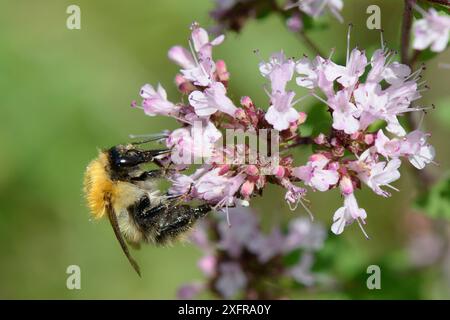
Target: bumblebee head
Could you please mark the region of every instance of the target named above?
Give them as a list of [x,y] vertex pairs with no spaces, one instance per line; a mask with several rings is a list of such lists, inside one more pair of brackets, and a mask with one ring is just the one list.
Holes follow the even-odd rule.
[[150,162],[155,160],[157,156],[167,153],[168,151],[167,149],[159,150],[143,150],[137,149],[134,145],[130,144],[131,145],[118,145],[111,148],[107,151],[109,158],[110,164],[113,170],[119,171],[124,170],[135,168],[141,164]]

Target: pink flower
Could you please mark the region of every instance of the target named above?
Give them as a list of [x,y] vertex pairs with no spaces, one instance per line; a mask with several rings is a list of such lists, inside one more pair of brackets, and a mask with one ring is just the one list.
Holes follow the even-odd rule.
[[215,148],[215,143],[223,136],[217,129],[212,122],[207,121],[203,123],[200,121],[196,121],[193,126],[189,126],[177,129],[170,134],[166,140],[167,147],[172,149],[171,156],[172,161],[176,164],[183,165],[190,165],[197,161],[196,159],[202,159],[206,160],[213,156]]
[[296,65],[296,71],[299,75],[296,79],[297,85],[310,89],[318,87],[324,92],[327,97],[331,97],[334,93],[333,86],[333,81],[328,80],[325,74],[325,67],[328,62],[319,56],[317,56],[312,62],[307,58],[303,58],[298,61]]
[[302,284],[306,286],[312,286],[315,281],[315,277],[311,270],[314,262],[314,258],[313,254],[309,252],[305,252],[301,257],[298,263],[292,267],[287,270],[287,274],[294,278],[297,282]]
[[342,130],[348,134],[352,134],[358,131],[360,126],[359,122],[357,118],[360,116],[361,112],[354,104],[350,102],[349,93],[345,90],[341,90],[336,93],[337,94],[328,100],[329,105],[333,110],[332,117],[333,115],[333,128],[338,130]]
[[329,161],[325,156],[318,154],[312,156],[305,166],[298,167],[293,169],[293,175],[298,178],[302,180],[305,184],[311,187],[320,191],[324,191],[328,190],[331,186],[336,184],[339,179],[339,175],[336,171],[324,169],[327,165]]
[[350,169],[358,173],[358,177],[377,194],[386,197],[390,196],[390,193],[380,188],[383,186],[387,186],[397,191],[397,189],[390,185],[390,183],[400,178],[400,173],[398,170],[402,162],[398,159],[394,159],[388,162],[380,161],[382,162],[377,162],[375,158],[370,153],[371,149],[367,149],[360,157],[360,159],[349,164]]
[[420,98],[421,96],[418,90],[418,86],[415,80],[409,80],[411,81],[406,81],[400,84],[396,84],[392,85],[383,92],[388,93],[388,102],[384,111],[383,118],[388,124],[386,128],[389,132],[393,133],[399,136],[403,136],[406,134],[405,130],[401,126],[398,121],[397,116],[407,112],[415,111],[421,109],[414,109],[410,108],[411,102],[416,100]]
[[356,199],[353,193],[349,194],[350,195],[345,195],[344,202],[344,206],[336,210],[336,211],[333,217],[333,223],[331,229],[332,232],[337,235],[341,234],[346,226],[352,223],[357,220],[361,227],[361,222],[364,224],[367,217],[366,211],[358,206]]
[[218,111],[226,113],[232,116],[234,116],[237,110],[238,110],[231,100],[226,96],[226,89],[222,83],[218,82],[213,82],[210,87],[203,91],[196,91],[192,92],[189,96],[189,102],[194,108],[197,115],[202,117],[206,117],[211,115]]
[[378,83],[384,80],[390,84],[400,84],[404,82],[406,77],[410,75],[411,71],[410,67],[406,65],[400,63],[396,61],[392,62],[387,61],[387,57],[391,55],[391,53],[386,53],[386,51],[380,49],[375,51],[372,57],[371,62],[371,69],[368,74],[366,82],[373,82]]
[[378,119],[382,119],[388,122],[387,130],[391,132],[398,133],[404,132],[403,128],[397,127],[398,121],[395,115],[389,116],[388,111],[387,113],[388,94],[382,92],[380,85],[375,83],[365,83],[367,84],[362,84],[353,92],[356,105],[361,112],[360,121],[360,129],[364,130],[371,124]]
[[287,7],[290,8],[297,6],[300,10],[314,18],[320,17],[327,8],[342,24],[343,19],[340,13],[343,7],[343,0],[300,0]]
[[259,68],[262,75],[267,78],[271,81],[272,94],[285,92],[286,84],[292,79],[295,66],[295,62],[291,59],[287,59],[282,51],[272,55],[268,63],[262,62],[259,64]]
[[169,50],[168,55],[169,58],[180,66],[185,69],[191,69],[196,68],[196,64],[194,59],[192,55],[188,50],[181,46],[174,46]]
[[411,132],[401,139],[390,139],[384,135],[383,130],[378,130],[377,137],[375,144],[376,151],[387,158],[394,158],[402,156],[407,157],[410,162],[418,169],[423,169],[426,164],[433,162],[435,151],[433,147],[426,142],[428,135],[418,130]]
[[150,116],[163,115],[177,115],[179,111],[180,107],[175,105],[167,100],[167,96],[166,92],[163,87],[159,83],[156,91],[150,84],[146,84],[140,89],[140,94],[143,99],[142,106],[146,114]]
[[430,135],[418,130],[416,130],[409,133],[404,139],[401,144],[401,154],[407,157],[412,165],[418,169],[422,169],[428,164],[432,162],[435,156],[435,151],[434,147],[427,143],[427,137]]
[[210,277],[214,275],[217,263],[216,258],[212,253],[211,255],[207,255],[201,258],[198,262],[198,266],[201,271],[207,276]]
[[242,270],[239,264],[234,262],[227,262],[221,264],[219,270],[219,277],[215,284],[216,289],[220,292],[222,296],[226,298],[230,298],[236,295],[240,290],[244,289],[247,283],[247,278],[245,274]]
[[298,120],[300,116],[298,112],[292,107],[292,101],[294,97],[295,93],[290,91],[286,93],[279,93],[281,92],[274,93],[271,97],[271,101],[272,103],[267,112],[265,118],[276,130],[280,131],[285,130],[289,128],[290,124]]
[[318,250],[323,247],[324,241],[326,237],[326,233],[324,229],[321,225],[314,224],[307,218],[297,218],[292,220],[289,224],[288,233],[286,236],[283,246],[283,252],[289,252],[299,248],[311,251],[312,250]]
[[283,235],[278,228],[273,228],[271,233],[267,236],[260,233],[257,237],[253,238],[252,240],[248,245],[249,250],[258,255],[258,259],[260,263],[267,263],[271,259],[276,256],[282,253],[283,248],[285,239]]
[[197,197],[217,206],[219,208],[226,206],[232,206],[236,204],[236,194],[245,180],[245,174],[238,174],[237,176],[231,177],[224,175],[219,175],[220,167],[207,172],[198,179],[195,184],[195,188],[197,195]]
[[421,12],[424,18],[415,21],[413,27],[414,37],[413,48],[419,50],[423,50],[431,46],[431,51],[438,52],[444,51],[449,41],[450,23],[450,17],[441,15],[433,8],[430,8],[428,13],[416,5],[416,9]]
[[222,219],[219,224],[219,230],[220,240],[218,244],[219,248],[226,251],[232,258],[238,258],[241,254],[244,248],[248,248],[251,247],[253,242],[258,238],[259,230],[258,218],[254,213],[247,209],[240,207],[236,208],[230,208],[229,211],[230,226],[225,219]]
[[295,210],[299,202],[300,204],[302,200],[306,193],[306,189],[297,186],[293,184],[286,179],[283,179],[282,185],[287,189],[287,191],[285,195],[285,199],[289,206],[291,210]]
[[172,47],[169,51],[168,57],[183,68],[181,72],[186,79],[192,81],[195,85],[204,86],[209,86],[213,81],[214,77],[213,75],[216,69],[216,65],[212,59],[212,47],[221,44],[225,37],[222,35],[216,38],[210,42],[207,31],[200,27],[197,23],[193,23],[192,28],[191,38],[193,50],[192,54],[187,50],[179,46]]
[[205,285],[201,283],[192,283],[184,285],[178,289],[177,294],[177,299],[186,300],[193,299],[198,295],[204,290],[206,289]]
[[189,176],[178,173],[170,177],[171,186],[168,191],[168,194],[176,196],[179,195],[187,195],[191,189],[194,183],[194,180]]
[[353,49],[347,62],[345,67],[336,64],[330,61],[329,60],[324,70],[327,80],[332,81],[337,80],[340,84],[346,88],[354,86],[358,82],[359,77],[363,75],[367,64],[367,59],[363,51],[356,49]]
[[401,155],[400,148],[401,150],[401,141],[397,139],[393,139],[391,140],[384,134],[383,130],[380,129],[377,133],[377,135],[375,141],[375,147],[377,152],[387,158],[391,158],[398,157]]
[[300,17],[299,15],[295,14],[294,15],[287,19],[286,21],[286,25],[289,30],[293,32],[299,32],[303,27],[303,22]]

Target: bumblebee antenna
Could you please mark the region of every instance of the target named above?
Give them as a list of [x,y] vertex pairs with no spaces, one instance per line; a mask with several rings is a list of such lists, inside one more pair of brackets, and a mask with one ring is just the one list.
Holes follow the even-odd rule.
[[108,205],[107,211],[109,220],[116,237],[125,255],[133,268],[139,276],[141,278],[141,274],[139,266],[135,260],[132,257],[130,253],[127,245],[121,234],[118,223],[116,215],[113,209],[109,206]]
[[143,138],[143,140],[132,142],[131,141],[131,145],[138,145],[145,144],[150,142],[157,141],[165,138],[169,135],[162,133],[159,134],[139,135],[131,135],[130,133],[129,137],[132,139]]

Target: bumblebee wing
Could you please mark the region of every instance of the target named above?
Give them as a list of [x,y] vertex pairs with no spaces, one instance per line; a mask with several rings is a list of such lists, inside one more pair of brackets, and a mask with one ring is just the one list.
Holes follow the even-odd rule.
[[127,245],[121,233],[117,219],[117,217],[111,205],[112,204],[108,204],[106,209],[108,216],[110,222],[116,237],[125,255],[132,266],[139,276],[141,276],[140,269],[137,263],[132,257],[130,253]]

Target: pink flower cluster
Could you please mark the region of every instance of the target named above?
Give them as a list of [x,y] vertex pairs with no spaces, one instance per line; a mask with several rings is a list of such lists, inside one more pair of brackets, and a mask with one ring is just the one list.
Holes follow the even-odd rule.
[[[311,214],[304,201],[307,190],[296,184],[300,182],[316,191],[325,191],[339,187],[344,198],[344,205],[335,212],[331,229],[336,234],[342,233],[345,227],[355,221],[363,228],[367,215],[365,210],[359,207],[354,192],[364,184],[382,197],[391,196],[385,188],[397,189],[390,184],[400,177],[399,167],[403,158],[420,170],[434,159],[434,149],[426,142],[429,135],[418,130],[408,133],[398,120],[405,113],[424,110],[411,104],[421,97],[420,69],[414,72],[407,66],[394,61],[394,54],[383,47],[375,52],[369,60],[361,49],[347,50],[346,65],[340,65],[327,58],[318,56],[312,60],[306,57],[297,60],[286,57],[283,52],[273,54],[268,61],[259,63],[259,71],[270,85],[267,91],[269,99],[266,111],[256,106],[249,97],[242,97],[239,107],[228,97],[227,87],[230,76],[223,60],[213,61],[212,49],[224,41],[224,35],[210,40],[208,33],[198,25],[193,23],[189,50],[177,45],[169,50],[169,58],[182,67],[175,80],[180,92],[189,97],[186,102],[174,103],[169,101],[165,91],[159,84],[157,88],[147,85],[141,88],[142,108],[149,116],[160,115],[172,117],[180,121],[181,127],[164,135],[165,143],[172,151],[166,161],[178,170],[171,176],[172,184],[168,194],[182,197],[187,200],[195,199],[211,204],[217,209],[249,204],[252,197],[260,195],[268,183],[275,184],[286,190],[285,199],[293,210],[299,203]],[[294,108],[304,97],[316,97],[329,111],[332,124],[329,133],[312,138],[301,137],[298,129],[306,120],[306,114]],[[247,159],[252,153],[246,141],[236,144],[223,143],[223,132],[230,129],[254,134],[267,140],[268,145],[275,139],[280,152],[272,151],[271,158],[277,158],[276,165],[259,155],[251,163],[238,160]],[[302,144],[316,144],[316,151],[304,165],[296,165],[288,150]],[[296,100],[290,83],[309,89],[309,94]],[[191,164],[198,164],[194,173],[186,175],[183,170],[192,168]],[[385,122],[385,130],[379,128]],[[266,129],[271,132],[265,138]]]
[[423,50],[429,47],[434,52],[441,52],[445,50],[449,42],[450,26],[450,17],[446,15],[440,15],[434,8],[430,8],[428,12],[416,5],[415,7],[418,12],[422,14],[423,18],[415,21],[413,27],[414,39],[413,48],[417,50]]
[[298,8],[302,12],[314,18],[321,16],[326,11],[330,12],[341,22],[343,22],[343,19],[340,13],[344,7],[343,0],[299,0],[295,1],[287,6],[287,9]]
[[[238,296],[249,299],[264,298],[278,298],[281,293],[274,292],[274,283],[283,278],[292,278],[295,282],[308,286],[314,285],[316,279],[311,270],[314,260],[314,252],[322,248],[327,233],[322,226],[313,223],[306,218],[298,218],[291,221],[286,234],[282,233],[279,227],[274,227],[268,235],[261,232],[258,216],[249,210],[241,207],[230,210],[231,229],[227,221],[223,218],[208,224],[204,223],[196,229],[191,240],[203,251],[204,255],[198,262],[198,266],[207,278],[207,282],[195,282],[184,285],[178,290],[178,297],[182,299],[190,299],[207,289],[226,299]],[[296,250],[301,250],[301,255],[297,261],[286,267],[283,258]],[[272,285],[268,288],[262,289],[269,280]],[[211,233],[215,234],[216,238],[212,237]]]

